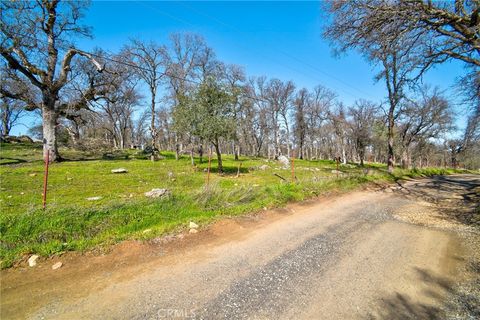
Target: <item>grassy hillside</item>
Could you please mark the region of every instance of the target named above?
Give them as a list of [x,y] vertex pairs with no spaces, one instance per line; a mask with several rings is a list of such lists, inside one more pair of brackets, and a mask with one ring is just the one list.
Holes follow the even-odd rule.
[[[72,250],[83,250],[102,245],[106,245],[125,239],[147,239],[187,227],[189,221],[205,223],[219,216],[240,214],[280,206],[290,201],[297,201],[325,193],[349,190],[368,182],[388,182],[403,177],[451,173],[455,171],[442,169],[398,170],[390,176],[383,165],[369,164],[366,169],[351,164],[339,166],[342,173],[338,179],[334,161],[315,161],[295,160],[297,182],[291,183],[291,170],[281,169],[277,162],[243,157],[238,162],[229,156],[225,156],[224,166],[227,173],[221,176],[214,173],[210,174],[210,184],[206,188],[206,160],[201,165],[196,157],[197,169],[192,168],[189,157],[176,161],[172,153],[161,153],[167,158],[153,163],[135,151],[106,155],[87,154],[72,150],[63,150],[62,155],[72,160],[50,165],[48,186],[48,205],[46,211],[42,210],[43,165],[40,145],[2,144],[0,154],[0,177],[1,181],[0,202],[0,257],[3,267],[7,267],[26,254],[35,253],[46,256]],[[161,199],[149,199],[143,194],[153,188],[166,188],[171,191],[169,196]],[[112,174],[111,169],[124,168],[129,171],[125,174]],[[237,178],[238,163],[242,163],[240,174]],[[216,161],[212,160],[212,171],[216,171]],[[102,197],[96,201],[86,200],[91,197]],[[284,176],[288,182],[282,180],[273,174]],[[265,171],[258,168],[263,165],[269,166]]]

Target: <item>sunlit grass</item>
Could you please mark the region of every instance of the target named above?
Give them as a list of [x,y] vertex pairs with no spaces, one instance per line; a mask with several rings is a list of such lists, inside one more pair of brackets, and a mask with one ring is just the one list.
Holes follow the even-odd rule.
[[[1,144],[0,187],[0,254],[3,267],[8,267],[23,255],[33,253],[46,256],[72,250],[83,250],[128,239],[148,239],[186,227],[191,220],[201,224],[226,215],[231,216],[284,205],[288,202],[302,200],[330,192],[344,192],[370,182],[392,182],[397,179],[453,173],[455,170],[431,168],[408,170],[396,169],[393,175],[388,174],[384,165],[374,164],[362,168],[353,164],[341,165],[339,178],[332,170],[336,169],[336,162],[323,160],[313,161],[295,160],[295,183],[291,183],[291,170],[281,169],[277,162],[243,157],[237,162],[230,156],[224,156],[225,175],[211,174],[209,185],[206,185],[207,173],[207,160],[200,164],[199,159],[195,158],[197,166],[193,168],[187,155],[176,162],[172,153],[162,153],[167,159],[154,162],[132,150],[116,155],[121,159],[101,160],[103,155],[90,153],[85,156],[91,160],[79,160],[86,154],[73,150],[63,150],[64,157],[75,160],[50,165],[46,211],[42,210],[43,166],[41,159],[41,148],[37,145],[15,145]],[[143,194],[153,188],[167,188],[171,195],[162,199],[148,199]],[[129,171],[125,174],[112,174],[111,169],[124,168]],[[100,201],[88,201],[89,197],[101,197]],[[267,170],[257,170],[263,164],[270,166]],[[216,171],[216,161],[212,160],[212,171]],[[285,178],[286,182],[277,177],[275,173]],[[236,175],[241,162],[240,176]]]

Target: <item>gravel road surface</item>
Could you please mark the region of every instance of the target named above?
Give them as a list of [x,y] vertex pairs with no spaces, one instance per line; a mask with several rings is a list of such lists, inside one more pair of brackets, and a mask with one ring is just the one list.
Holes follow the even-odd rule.
[[[473,319],[480,315],[480,294],[476,289],[480,283],[479,210],[480,175],[457,175],[401,183],[383,190],[366,190],[289,206],[283,209],[252,216],[222,220],[194,234],[188,234],[162,239],[150,244],[136,243],[124,244],[104,255],[73,255],[40,262],[38,268],[21,267],[2,271],[2,319],[18,318],[47,319],[342,319]],[[55,261],[64,261],[64,266],[58,270],[50,270]]]

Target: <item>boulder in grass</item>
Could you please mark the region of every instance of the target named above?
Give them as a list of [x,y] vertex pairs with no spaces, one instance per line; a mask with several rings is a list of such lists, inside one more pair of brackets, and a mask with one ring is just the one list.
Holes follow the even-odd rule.
[[261,165],[260,167],[257,168],[260,170],[264,171],[270,168],[269,166],[264,164],[265,165]]
[[163,189],[155,188],[150,191],[146,192],[145,191],[145,196],[151,198],[157,198],[162,197],[168,195],[169,191],[167,189]]
[[115,169],[112,169],[111,172],[112,173],[116,174],[121,173],[127,173],[128,171],[127,169],[123,168],[119,168]]
[[279,156],[277,160],[278,160],[284,169],[288,169],[290,166],[290,161],[286,156],[282,155],[280,156]]

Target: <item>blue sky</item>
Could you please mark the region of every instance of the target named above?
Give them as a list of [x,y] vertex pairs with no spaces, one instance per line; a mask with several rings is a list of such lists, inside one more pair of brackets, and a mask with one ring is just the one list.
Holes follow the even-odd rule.
[[[111,52],[116,52],[131,38],[137,38],[165,43],[170,33],[177,32],[195,32],[201,34],[215,51],[219,59],[227,63],[233,63],[243,66],[248,76],[261,76],[274,77],[284,80],[292,80],[299,87],[312,88],[319,84],[326,86],[335,91],[343,102],[348,105],[361,98],[379,102],[385,98],[386,92],[383,83],[374,83],[375,69],[358,54],[353,51],[340,58],[334,57],[328,44],[321,36],[321,27],[324,22],[321,12],[321,5],[318,1],[302,2],[210,2],[102,1],[93,1],[84,21],[88,25],[92,27],[94,38],[77,40],[79,49],[92,50],[95,46]],[[462,63],[455,62],[446,64],[429,71],[423,82],[438,86],[442,89],[451,90],[456,78],[464,72]],[[14,129],[14,134],[27,132],[23,125]],[[460,119],[457,124],[462,127],[464,119]]]

